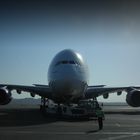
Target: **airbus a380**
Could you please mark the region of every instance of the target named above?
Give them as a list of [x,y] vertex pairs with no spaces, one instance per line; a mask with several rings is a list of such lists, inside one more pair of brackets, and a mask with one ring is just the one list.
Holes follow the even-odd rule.
[[116,92],[119,96],[123,91],[127,92],[126,101],[129,105],[135,107],[139,107],[140,105],[140,87],[133,86],[127,87],[108,87],[103,85],[93,86],[88,86],[88,78],[89,78],[87,65],[85,63],[82,56],[78,53],[72,50],[68,49],[67,49],[60,52],[55,56],[50,65],[48,72],[48,85],[38,85],[36,84],[32,86],[14,85],[4,84],[0,84],[0,105],[5,105],[9,103],[12,99],[12,91],[15,90],[20,94],[22,92],[20,91],[29,92],[33,98],[36,94],[37,95],[41,96],[42,105],[44,105],[45,107],[46,99],[50,99],[59,104],[62,103],[62,104],[73,103],[78,103],[80,99],[81,100],[86,99],[96,99],[97,97],[102,95],[104,98],[108,98],[109,94],[110,93],[114,93]]

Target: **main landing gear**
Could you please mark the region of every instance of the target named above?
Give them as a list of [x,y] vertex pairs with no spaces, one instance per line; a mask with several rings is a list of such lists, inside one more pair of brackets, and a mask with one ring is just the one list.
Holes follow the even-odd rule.
[[62,117],[62,108],[60,104],[61,103],[58,103],[57,110],[57,115],[58,117]]
[[[41,100],[40,110],[42,113],[42,114],[46,116],[48,111],[46,110],[49,110],[49,99],[48,99],[44,97],[42,97]],[[60,117],[62,116],[62,108],[60,103],[58,103],[56,112],[56,116],[57,114],[59,118]]]
[[46,116],[46,109],[48,106],[48,104],[49,100],[47,98],[43,97],[41,97],[41,101],[40,110],[44,116],[45,114]]

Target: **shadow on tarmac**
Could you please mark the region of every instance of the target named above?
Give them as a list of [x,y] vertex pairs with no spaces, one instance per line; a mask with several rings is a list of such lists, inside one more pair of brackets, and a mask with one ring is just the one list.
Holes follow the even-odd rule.
[[53,117],[54,118],[47,118],[42,115],[39,109],[0,109],[0,127],[5,127],[22,126],[27,126],[34,125],[43,124],[52,123],[58,121],[58,119]]
[[84,118],[78,119],[80,118],[69,118],[55,115],[51,115],[40,113],[42,112],[38,109],[40,108],[31,108],[27,109],[26,107],[26,109],[20,108],[16,109],[12,109],[8,108],[10,109],[0,109],[0,127],[6,127],[23,126],[37,125],[42,124],[47,124],[60,121],[71,122],[81,122],[93,120],[93,119]]
[[[6,127],[23,126],[28,126],[32,125],[47,124],[52,123],[60,121],[71,122],[81,122],[94,120],[94,118],[89,119],[87,118],[80,118],[82,119],[76,118],[65,118],[60,116],[54,115],[53,116],[47,115],[44,116],[40,111],[39,108],[20,108],[16,109],[10,108],[0,108],[0,127]],[[130,111],[120,112],[119,111],[115,112],[111,111],[107,112],[106,110],[105,114],[116,114],[133,115],[140,115],[140,111],[134,111],[132,112]],[[95,130],[87,132],[89,135],[89,133],[93,133],[98,132],[98,130]]]
[[98,130],[87,131],[86,134],[90,134],[100,132],[98,131],[102,131],[98,129]]
[[105,114],[116,114],[129,115],[140,115],[140,111],[106,111]]

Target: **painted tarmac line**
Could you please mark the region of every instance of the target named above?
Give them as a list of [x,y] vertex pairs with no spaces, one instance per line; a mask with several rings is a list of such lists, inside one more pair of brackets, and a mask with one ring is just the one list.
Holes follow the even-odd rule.
[[118,123],[116,123],[116,126],[120,127],[121,125]]
[[112,137],[105,138],[103,139],[99,139],[102,140],[118,140],[122,139],[127,138],[138,136],[140,135],[140,134],[134,134],[132,135],[124,135]]
[[[140,135],[140,132],[93,132],[89,133],[85,132],[40,132],[26,131],[5,131],[7,132],[4,131],[0,133],[3,134],[8,134],[6,133],[11,134],[15,134],[13,135],[18,134],[39,134],[54,135],[118,135],[129,136],[127,137],[131,136],[129,137],[136,136]],[[118,138],[120,137],[118,136],[117,136]]]

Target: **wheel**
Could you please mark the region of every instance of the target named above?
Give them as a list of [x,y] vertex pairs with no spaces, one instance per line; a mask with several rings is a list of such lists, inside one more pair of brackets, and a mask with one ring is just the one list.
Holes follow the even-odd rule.
[[42,115],[46,117],[47,115],[46,108],[42,105],[40,105],[40,110]]
[[60,105],[58,105],[57,111],[57,115],[58,117],[62,117],[62,109]]
[[42,111],[43,107],[44,106],[40,105],[40,111]]

